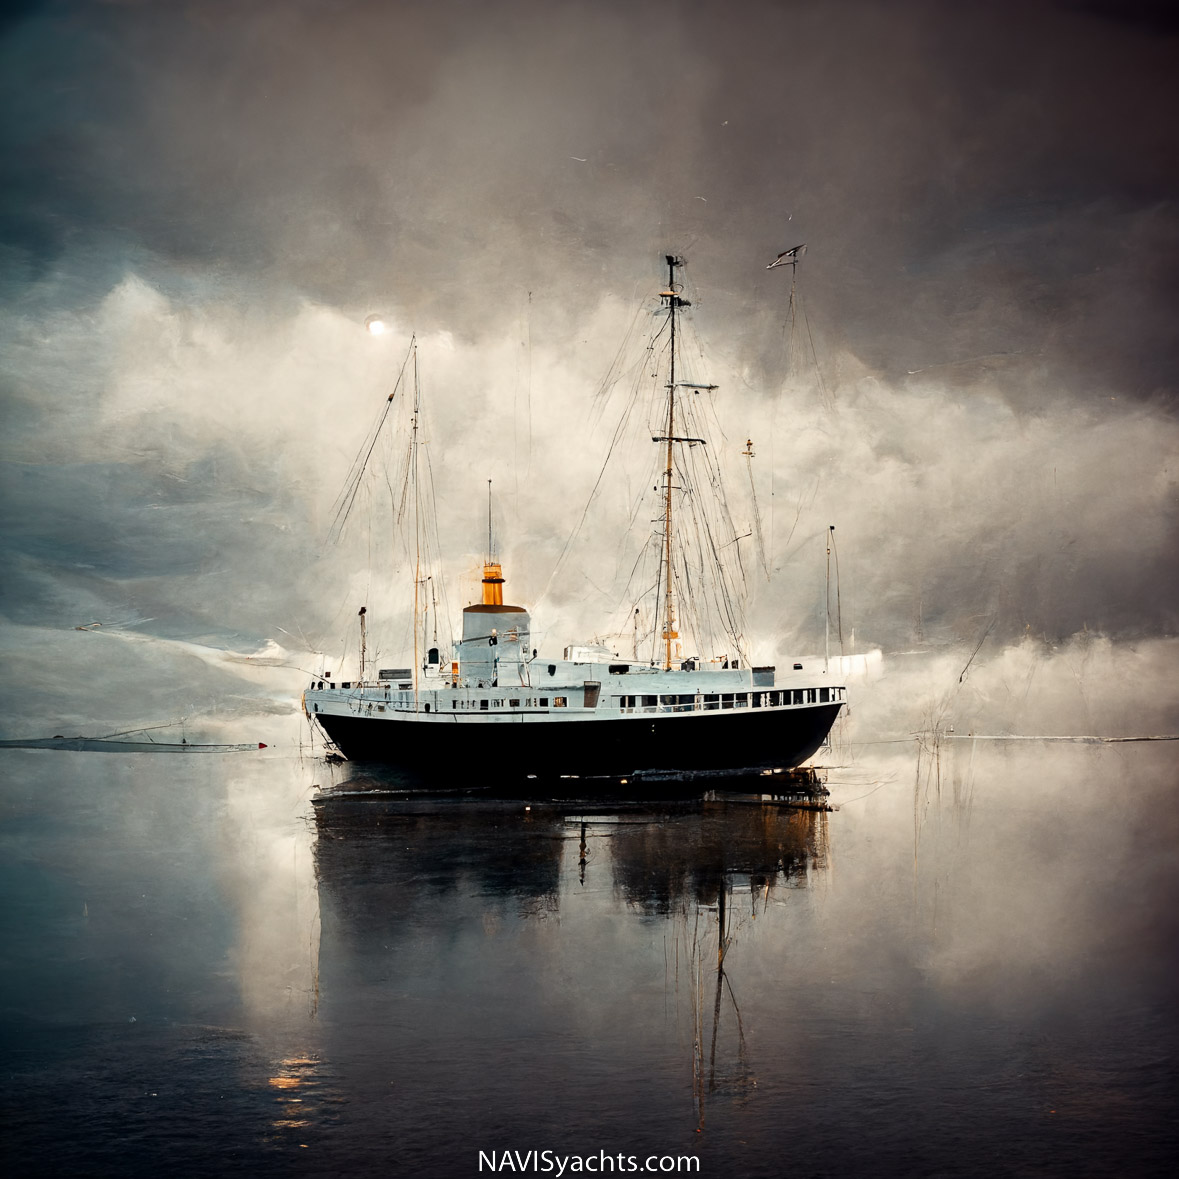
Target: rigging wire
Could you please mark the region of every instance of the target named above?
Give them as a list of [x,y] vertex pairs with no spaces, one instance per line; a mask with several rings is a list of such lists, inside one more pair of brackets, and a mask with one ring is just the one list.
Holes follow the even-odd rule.
[[[827,387],[818,358],[808,312],[797,282],[798,259],[789,263],[791,272],[787,311],[782,331],[784,339],[786,384],[801,379],[804,345],[799,331],[798,320],[801,316],[810,363],[823,407],[829,411],[835,408],[834,396]],[[777,472],[775,461],[775,446],[780,396],[774,398],[772,406],[770,440],[771,462],[770,532],[769,555],[770,563],[774,564],[777,550],[775,509]],[[789,535],[784,543],[788,546],[802,513],[804,500],[802,496]],[[817,477],[812,499],[820,481]]]
[[597,477],[577,522],[567,539],[537,600],[537,604],[545,598],[572,545],[577,538],[586,519],[590,508],[598,493],[616,447],[623,438],[633,409],[637,401],[637,396],[632,396],[619,419],[612,436],[604,459]]
[[[350,517],[363,507],[368,526],[364,539],[368,550],[369,565],[365,596],[371,595],[376,564],[375,552],[385,553],[373,492],[383,486],[398,551],[419,554],[412,571],[415,596],[427,582],[432,587],[441,581],[440,593],[431,588],[425,611],[435,611],[434,626],[437,631],[440,597],[449,646],[453,647],[453,633],[445,578],[436,575],[444,567],[438,535],[438,506],[429,439],[430,420],[422,401],[415,371],[415,397],[409,400],[395,396],[402,388],[410,360],[416,357],[416,334],[399,369],[396,383],[359,450],[339,498],[330,536],[338,544]],[[411,627],[415,643],[420,619],[415,608],[397,645],[402,648],[409,645]],[[400,407],[408,419],[407,428],[394,430],[390,411]],[[379,650],[378,635],[373,635],[373,650]],[[349,640],[347,631],[342,659],[347,653]],[[400,574],[400,565],[394,561],[394,572]]]
[[824,405],[828,408],[833,408],[834,402],[833,398],[829,396],[818,360],[811,329],[805,306],[803,306],[803,317],[815,372],[818,381],[821,398]]
[[[630,348],[638,323],[647,315],[646,299],[640,300],[636,297],[633,301],[635,305],[635,310],[621,341],[603,377],[596,388],[591,401],[591,425],[595,425],[609,401],[613,390],[621,380],[625,370],[620,367]],[[636,372],[641,369],[643,358],[641,354],[629,367]],[[634,289],[637,296],[638,283]]]
[[751,500],[754,520],[754,531],[758,555],[766,580],[770,581],[770,572],[766,553],[761,516],[758,503],[752,465],[752,460],[755,456],[751,438],[747,442],[747,449],[743,453],[747,459],[747,470],[749,479]]
[[[718,447],[677,439],[672,445],[671,472],[656,453],[651,456],[647,487],[671,480],[663,495],[673,495],[679,522],[668,570],[664,518],[651,522],[661,525],[642,540],[626,577],[622,579],[623,555],[640,516],[646,495],[635,496],[615,562],[614,585],[622,584],[621,601],[630,603],[618,632],[634,624],[634,609],[670,578],[686,638],[695,640],[694,654],[718,653],[724,633],[729,651],[745,657],[744,602],[749,586],[739,544],[735,560],[722,561],[723,551],[738,534],[726,490],[722,468],[725,434],[705,385],[695,389],[691,369],[706,355],[698,334],[685,320],[683,332],[671,332],[671,313],[662,315],[633,363],[627,361],[638,325],[652,313],[640,306],[593,397],[591,417],[595,423],[623,393],[604,460],[578,519],[565,541],[538,600],[544,600],[582,533],[590,508],[603,489],[607,472],[620,455],[634,418],[641,397],[648,406],[648,424],[652,436],[668,434],[668,398],[676,392],[676,436],[721,439]],[[660,372],[666,374],[673,360],[676,366],[676,388],[659,397]],[[657,624],[651,628],[652,659],[660,637]],[[636,581],[649,582],[635,598]],[[677,356],[669,355],[674,338]],[[661,306],[653,314],[670,310]]]
[[333,543],[338,543],[360,488],[366,468],[403,379],[408,362],[416,347],[416,334],[411,340],[392,392],[388,395],[374,427],[366,439],[367,447],[363,442],[349,471],[344,488],[337,500],[336,512],[329,534],[329,540]]

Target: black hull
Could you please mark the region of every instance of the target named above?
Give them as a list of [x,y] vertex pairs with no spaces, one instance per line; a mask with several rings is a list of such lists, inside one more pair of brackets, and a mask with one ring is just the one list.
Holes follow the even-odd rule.
[[508,723],[473,723],[444,715],[432,720],[392,720],[319,713],[316,718],[337,748],[350,760],[386,764],[422,773],[466,771],[494,777],[577,778],[792,768],[807,760],[821,747],[842,705],[833,703],[793,709],[751,709],[670,716],[648,715],[563,721],[531,721],[525,715]]

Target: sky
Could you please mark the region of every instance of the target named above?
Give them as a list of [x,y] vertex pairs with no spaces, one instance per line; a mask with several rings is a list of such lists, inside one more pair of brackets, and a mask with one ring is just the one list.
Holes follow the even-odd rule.
[[[226,709],[237,652],[277,666],[265,692],[281,709],[293,669],[355,658],[355,613],[367,603],[377,645],[393,659],[407,632],[388,527],[355,521],[337,544],[330,537],[334,503],[416,333],[451,617],[466,602],[484,542],[486,479],[496,485],[495,528],[511,599],[533,607],[537,638],[551,648],[603,636],[630,565],[618,540],[636,483],[611,475],[571,553],[551,575],[593,489],[612,422],[597,393],[640,306],[660,289],[665,253],[682,254],[701,371],[720,386],[713,403],[737,494],[750,472],[767,536],[769,579],[750,575],[750,639],[767,661],[823,642],[825,535],[837,527],[842,623],[860,646],[893,652],[989,642],[984,661],[1029,642],[1065,648],[1091,633],[1128,651],[1175,635],[1179,229],[1175,54],[1179,24],[1170,5],[1147,0],[1003,3],[677,3],[143,2],[8,4],[0,21],[0,396],[3,400],[0,641],[22,690],[6,686],[8,714],[36,728],[49,700],[78,725],[145,713],[116,702],[148,682],[162,685],[157,712]],[[804,241],[793,336],[788,309],[789,273],[765,264]],[[391,327],[376,339],[363,326],[376,313]],[[380,508],[379,486],[358,507]]]

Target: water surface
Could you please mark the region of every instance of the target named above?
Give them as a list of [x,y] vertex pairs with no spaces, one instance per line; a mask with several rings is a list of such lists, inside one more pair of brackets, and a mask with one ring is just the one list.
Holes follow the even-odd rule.
[[31,751],[4,752],[2,984],[6,1153],[20,1174],[477,1174],[480,1150],[700,1157],[700,1174],[783,1175],[1164,1174],[1175,1150],[1174,821],[1169,757],[1151,746],[1020,748],[964,743],[929,757],[904,744],[831,772],[832,814],[741,802],[590,803],[406,794],[394,780],[276,753],[201,759]]

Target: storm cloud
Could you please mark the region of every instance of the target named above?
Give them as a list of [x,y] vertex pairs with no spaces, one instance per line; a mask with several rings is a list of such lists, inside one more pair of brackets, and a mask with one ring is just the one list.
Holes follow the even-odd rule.
[[[64,671],[90,623],[222,648],[336,651],[364,602],[391,657],[404,629],[377,533],[358,523],[337,548],[327,544],[334,498],[415,332],[419,339],[452,611],[481,545],[485,479],[496,479],[499,532],[513,599],[536,604],[537,629],[554,645],[600,634],[629,567],[607,522],[592,525],[551,588],[548,576],[593,487],[611,423],[592,418],[592,397],[641,298],[657,290],[664,252],[681,252],[738,491],[744,438],[758,441],[754,481],[769,536],[770,581],[751,580],[750,637],[769,656],[823,642],[823,539],[837,525],[844,619],[865,645],[973,644],[989,625],[998,645],[1102,631],[1123,642],[1174,633],[1177,247],[1175,25],[1153,4],[702,4],[194,3],[182,5],[44,3],[17,10],[2,29],[3,264],[4,596],[10,650],[38,650],[50,631]],[[782,249],[806,241],[794,350],[789,346],[788,275],[764,267]],[[596,506],[625,519],[624,486],[607,487]],[[378,310],[394,330],[375,342],[362,326]]]

